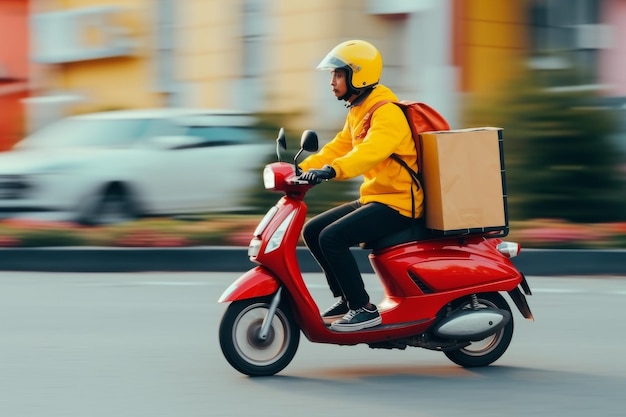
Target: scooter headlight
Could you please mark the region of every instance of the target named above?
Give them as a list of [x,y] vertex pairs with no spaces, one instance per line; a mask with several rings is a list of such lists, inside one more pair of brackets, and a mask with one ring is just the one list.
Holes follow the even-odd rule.
[[294,165],[283,162],[277,162],[266,165],[263,171],[263,175],[264,187],[267,189],[280,191],[286,188],[288,179],[294,176]]
[[270,167],[269,165],[264,168],[263,173],[263,179],[264,187],[267,189],[274,189],[276,185],[276,177],[274,171],[271,166]]
[[278,211],[278,207],[274,206],[265,214],[265,215],[261,221],[260,221],[255,230],[253,236],[257,237],[260,236],[267,226],[271,220]]
[[251,257],[255,257],[259,254],[262,242],[261,240],[257,238],[253,238],[250,243],[248,249],[248,256]]
[[273,251],[278,248],[281,244],[287,229],[289,226],[295,215],[295,211],[292,211],[283,221],[280,225],[274,232],[268,242],[264,253],[269,253]]

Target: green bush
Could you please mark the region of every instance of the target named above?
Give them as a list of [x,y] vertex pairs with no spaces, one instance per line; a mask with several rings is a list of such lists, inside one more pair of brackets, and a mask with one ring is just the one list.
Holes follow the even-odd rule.
[[594,92],[574,89],[558,88],[557,83],[571,83],[576,77],[573,71],[550,72],[528,71],[495,99],[471,108],[468,122],[475,125],[497,125],[504,128],[505,161],[511,219],[558,218],[576,222],[597,222],[618,221],[626,219],[626,189],[624,175],[620,173],[620,166],[626,162],[612,139],[618,126],[617,121],[612,113],[598,106],[598,97]]
[[39,247],[62,246],[80,246],[85,245],[86,242],[82,235],[73,230],[50,229],[46,230],[24,230],[19,235],[20,246],[25,247]]
[[[183,219],[160,218],[140,220],[123,224],[100,227],[81,227],[69,224],[45,222],[22,222],[0,221],[0,247],[46,247],[69,246],[118,247],[166,247],[211,246],[247,246],[262,215],[233,215],[221,214]],[[554,219],[537,219],[533,220],[510,222],[511,230],[507,239],[521,243],[523,247],[544,248],[626,248],[626,223],[580,224]]]

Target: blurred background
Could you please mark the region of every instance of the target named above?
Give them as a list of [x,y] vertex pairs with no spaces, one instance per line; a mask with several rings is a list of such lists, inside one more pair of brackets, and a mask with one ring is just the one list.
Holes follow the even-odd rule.
[[[302,129],[316,129],[323,143],[344,125],[346,111],[330,92],[328,74],[314,70],[328,51],[338,43],[351,38],[367,39],[380,49],[385,64],[381,82],[392,88],[400,98],[428,102],[447,117],[452,127],[503,126],[511,229],[521,240],[537,246],[626,246],[626,49],[626,0],[322,0],[297,2],[285,0],[0,0],[0,148],[0,210],[10,218],[21,212],[64,212],[63,220],[95,223],[111,211],[110,223],[133,218],[135,214],[203,214],[202,203],[214,213],[241,214],[257,219],[278,196],[262,189],[260,174],[263,164],[274,159],[273,140],[279,127],[287,128],[290,151],[296,149]],[[44,161],[33,165],[1,158],[19,152],[22,139],[66,117],[116,111],[115,120],[148,116],[129,116],[131,110],[160,108],[186,110],[175,115],[159,113],[162,123],[130,136],[129,142],[144,152],[90,161],[85,172],[74,161],[53,160],[49,146]],[[213,200],[191,201],[181,192],[178,203],[146,197],[149,188],[162,197],[173,196],[177,187],[196,197],[202,191],[180,186],[190,182],[172,162],[170,189],[157,188],[154,165],[161,166],[185,149],[211,149],[193,165],[190,156],[179,157],[192,178],[212,178],[201,185],[208,196],[215,184],[235,175],[248,185],[236,194],[242,201],[219,205],[221,190]],[[355,182],[317,187],[308,199],[312,214],[355,196]],[[194,133],[197,126],[234,128],[229,137]],[[38,144],[49,143],[75,128],[67,126],[41,135]],[[242,149],[249,149],[249,139],[267,144],[252,162]],[[77,193],[49,191],[46,198],[33,197],[55,188],[52,177]],[[133,179],[147,172],[152,181],[133,186]],[[228,160],[233,172],[217,171],[219,161]],[[82,133],[85,141],[102,127],[90,127]],[[95,177],[89,184],[70,182],[78,178]],[[61,204],[49,195],[63,195]],[[223,152],[217,148],[239,144]]]

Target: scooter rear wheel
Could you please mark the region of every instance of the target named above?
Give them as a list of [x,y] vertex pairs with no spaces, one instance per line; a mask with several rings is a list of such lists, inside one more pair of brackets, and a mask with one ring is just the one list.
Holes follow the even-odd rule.
[[[458,350],[444,351],[444,354],[453,362],[464,367],[480,367],[489,365],[497,360],[505,353],[512,339],[513,333],[513,316],[511,315],[509,322],[501,329],[494,334],[484,339],[474,342],[467,346]],[[511,313],[510,307],[502,295],[498,293],[482,293],[477,295],[479,306],[486,307],[496,308],[509,311]],[[471,299],[466,301],[461,301],[456,307],[470,308]],[[462,305],[466,302],[466,306]]]
[[251,376],[264,376],[273,375],[281,371],[291,362],[298,348],[300,337],[300,330],[285,306],[281,305],[277,308],[266,339],[262,339],[259,335],[263,321],[269,310],[269,301],[256,299],[235,301],[229,305],[221,321],[219,331],[219,337],[221,349],[226,359],[233,368],[242,373]]

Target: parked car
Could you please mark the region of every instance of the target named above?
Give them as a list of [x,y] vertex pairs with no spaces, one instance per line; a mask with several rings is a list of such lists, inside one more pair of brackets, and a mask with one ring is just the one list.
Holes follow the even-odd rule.
[[38,212],[53,213],[52,218],[90,224],[119,222],[142,216],[245,210],[244,202],[251,188],[260,180],[259,169],[276,147],[268,137],[270,133],[257,128],[254,117],[235,111],[176,109],[161,109],[112,111],[63,118],[23,139],[12,151],[0,153],[0,210],[4,216]]

